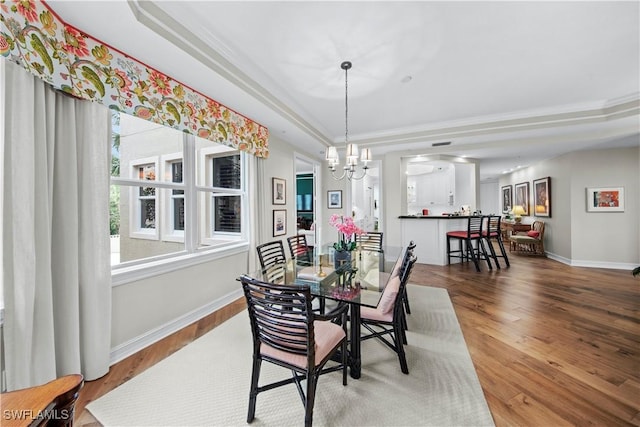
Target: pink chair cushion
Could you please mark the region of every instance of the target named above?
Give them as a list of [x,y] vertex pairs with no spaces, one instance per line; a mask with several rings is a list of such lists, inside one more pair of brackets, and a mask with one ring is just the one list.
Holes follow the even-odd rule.
[[365,307],[361,307],[361,318],[371,320],[389,322],[393,322],[393,313],[392,311],[388,313],[383,313],[380,309],[376,308]]
[[527,232],[527,236],[534,238],[538,238],[540,234],[539,231],[533,230],[531,230]]
[[400,276],[395,276],[390,279],[385,288],[378,304],[377,308],[381,313],[385,314],[392,313],[395,301],[399,290],[400,284]]
[[451,231],[446,234],[449,237],[461,238],[465,239],[467,238],[476,239],[480,237],[480,233],[474,233],[470,234],[466,231]]
[[[340,342],[346,336],[341,326],[335,324],[329,321],[314,321],[315,351],[315,365],[317,366]],[[299,367],[303,369],[307,367],[307,360],[306,356],[287,352],[270,346],[263,343],[260,350],[262,355],[270,357]]]
[[391,273],[391,277],[398,276],[402,265],[403,257],[404,256],[400,256],[396,262],[393,269]]

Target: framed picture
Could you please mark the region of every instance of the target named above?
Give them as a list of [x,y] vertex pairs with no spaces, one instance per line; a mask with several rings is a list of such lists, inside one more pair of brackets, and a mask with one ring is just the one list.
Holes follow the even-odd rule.
[[525,214],[520,214],[526,216],[530,215],[529,204],[530,196],[529,191],[529,183],[527,182],[515,184],[515,199],[514,206],[522,206]]
[[586,191],[587,212],[624,212],[624,187],[599,187],[597,188],[587,188]]
[[286,210],[273,210],[273,235],[274,237],[286,234]]
[[501,188],[502,192],[502,213],[506,213],[505,214],[510,212],[513,206],[512,201],[512,185],[506,185]]
[[286,205],[286,181],[283,179],[274,177],[272,180],[272,204],[277,205]]
[[341,209],[342,207],[342,191],[340,190],[337,190],[333,191],[329,191],[327,192],[328,196],[328,208],[331,209]]
[[533,212],[535,216],[542,217],[551,217],[551,194],[550,177],[533,180]]

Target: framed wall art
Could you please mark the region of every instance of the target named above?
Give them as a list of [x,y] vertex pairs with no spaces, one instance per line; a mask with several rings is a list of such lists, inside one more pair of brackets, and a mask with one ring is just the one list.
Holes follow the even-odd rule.
[[506,185],[501,188],[502,192],[502,213],[506,214],[510,212],[513,206],[512,201],[512,185]]
[[530,215],[529,202],[530,198],[529,189],[529,183],[527,182],[515,184],[515,199],[514,206],[522,206],[524,213],[522,215],[526,216]]
[[331,209],[341,209],[342,207],[342,191],[340,190],[337,190],[333,191],[329,191],[327,192],[328,200],[328,208]]
[[533,180],[533,212],[535,216],[542,217],[551,217],[551,192],[550,177]]
[[596,188],[587,188],[586,192],[587,212],[624,212],[624,187],[598,187]]
[[286,210],[273,210],[273,237],[284,235],[286,234]]
[[272,204],[277,205],[286,205],[286,180],[284,179],[274,177],[272,180]]

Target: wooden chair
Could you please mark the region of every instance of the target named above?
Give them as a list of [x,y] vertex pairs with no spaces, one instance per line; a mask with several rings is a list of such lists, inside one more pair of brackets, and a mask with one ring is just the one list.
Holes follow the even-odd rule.
[[307,244],[306,235],[296,235],[287,238],[287,240],[291,255],[292,258],[296,258],[302,261],[311,262],[311,252],[309,247]]
[[[485,217],[485,221],[486,229],[483,229],[483,235],[488,247],[492,258],[493,258],[497,268],[501,269],[498,258],[503,258],[507,267],[510,267],[510,263],[504,246],[501,227],[501,216],[497,215],[489,215]],[[493,241],[497,242],[501,255],[497,255],[493,243]]]
[[545,223],[542,221],[534,221],[534,222],[530,231],[518,233],[510,236],[510,251],[520,254],[530,255],[547,256],[544,247],[544,241]]
[[[308,286],[281,286],[259,281],[245,276],[240,277],[247,304],[253,339],[253,361],[247,422],[252,422],[255,416],[257,394],[288,384],[295,383],[305,408],[305,426],[312,426],[314,402],[317,383],[321,374],[341,370],[343,385],[347,385],[347,353],[346,322],[347,304],[341,305],[326,316],[314,314],[311,308],[311,294]],[[261,366],[263,360],[291,370],[291,378],[260,386],[258,386]],[[325,368],[326,363],[339,351],[341,363],[335,366]],[[302,380],[306,380],[304,391]],[[337,320],[339,324],[332,322]]]
[[[451,231],[446,233],[447,241],[447,252],[448,264],[451,264],[451,257],[457,257],[466,260],[471,259],[475,265],[476,271],[481,272],[479,259],[486,260],[489,270],[493,269],[485,247],[482,230],[483,230],[483,216],[469,216],[467,223],[467,229],[463,230]],[[451,239],[459,241],[459,249],[455,250],[451,249]]]
[[73,425],[75,406],[80,390],[84,384],[83,375],[73,374],[58,378],[42,385],[0,394],[2,413],[2,426],[62,426],[66,427]]
[[286,257],[285,253],[284,246],[281,240],[277,240],[258,245],[256,248],[258,255],[260,264],[262,269],[278,263],[286,263]]
[[361,307],[361,324],[369,333],[361,336],[361,340],[376,338],[398,354],[401,370],[405,374],[409,373],[404,347],[407,342],[405,328],[406,330],[403,303],[404,291],[416,259],[412,252],[406,251],[399,274],[391,277],[376,308]]

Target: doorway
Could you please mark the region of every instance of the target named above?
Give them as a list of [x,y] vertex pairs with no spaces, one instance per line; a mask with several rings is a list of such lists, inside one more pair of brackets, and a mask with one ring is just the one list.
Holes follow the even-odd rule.
[[296,234],[304,235],[309,246],[315,246],[317,241],[316,230],[316,225],[319,220],[316,205],[316,201],[318,192],[317,185],[318,184],[317,173],[318,163],[306,157],[299,154],[295,154],[295,184],[296,218]]
[[380,231],[384,228],[382,222],[381,195],[380,184],[381,180],[380,173],[381,169],[381,165],[379,160],[371,162],[366,175],[362,179],[351,181],[351,213],[357,225],[366,231]]

